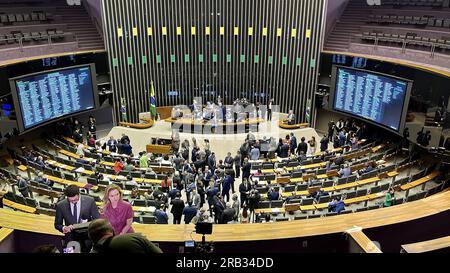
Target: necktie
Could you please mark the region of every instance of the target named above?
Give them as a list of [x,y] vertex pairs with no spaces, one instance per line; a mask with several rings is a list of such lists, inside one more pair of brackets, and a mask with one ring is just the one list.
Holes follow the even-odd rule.
[[74,203],[73,216],[75,220],[75,223],[78,223],[77,210],[77,203]]

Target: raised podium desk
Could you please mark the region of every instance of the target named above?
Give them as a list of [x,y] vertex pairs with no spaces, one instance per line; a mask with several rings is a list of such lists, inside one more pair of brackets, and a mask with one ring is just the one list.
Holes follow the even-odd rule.
[[265,121],[265,120],[261,118],[253,119],[247,119],[242,121],[236,122],[228,122],[218,121],[215,127],[211,120],[206,121],[204,120],[200,120],[185,118],[176,119],[172,118],[168,118],[164,121],[171,123],[173,129],[177,129],[181,132],[187,132],[205,134],[229,134],[244,133],[248,133],[250,130],[254,132],[259,130],[259,124]]

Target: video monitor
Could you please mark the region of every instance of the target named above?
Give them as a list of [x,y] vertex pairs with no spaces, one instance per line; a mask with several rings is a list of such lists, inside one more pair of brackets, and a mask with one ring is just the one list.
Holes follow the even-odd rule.
[[358,117],[370,122],[384,127],[394,132],[398,133],[403,130],[407,108],[409,101],[409,96],[411,91],[412,81],[369,71],[338,66],[334,66],[332,74],[332,83],[334,83],[330,95],[330,108],[336,111]]
[[30,130],[58,119],[82,112],[95,109],[98,105],[98,97],[95,79],[95,65],[89,64],[36,73],[10,79],[10,83],[15,104],[15,108],[18,113],[18,124],[21,132]]

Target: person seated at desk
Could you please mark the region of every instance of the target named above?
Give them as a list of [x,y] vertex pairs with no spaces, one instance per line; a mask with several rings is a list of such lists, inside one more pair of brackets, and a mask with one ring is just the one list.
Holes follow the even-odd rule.
[[334,163],[332,159],[331,159],[327,162],[326,167],[326,171],[330,171],[332,168],[336,166],[335,161]]
[[183,111],[182,113],[180,109],[176,109],[172,117],[174,119],[179,119],[183,117]]
[[213,118],[213,114],[212,111],[206,108],[203,109],[203,114],[202,116],[203,120],[211,120]]
[[336,154],[336,156],[335,165],[339,166],[345,163],[345,161],[344,157],[340,154]]
[[337,197],[338,198],[334,198],[332,202],[329,203],[328,208],[328,212],[335,212],[339,214],[341,211],[345,210],[345,205],[344,201]]
[[340,169],[339,174],[342,177],[346,177],[350,176],[352,172],[351,173],[351,169],[349,165],[344,166],[346,167]]
[[43,172],[39,172],[37,177],[35,177],[34,181],[40,184],[41,184],[51,187],[54,185],[54,182],[49,180],[48,178],[44,177],[44,173]]
[[294,199],[297,199],[298,198],[295,191],[290,193],[292,194],[291,195],[285,198],[287,199],[284,200],[284,204],[290,204],[290,201]]
[[311,197],[314,198],[316,202],[318,202],[321,196],[328,196],[329,194],[329,193],[324,191],[323,189],[318,189],[320,190],[315,192],[309,196],[307,197]]
[[366,164],[366,168],[358,171],[359,176],[360,175],[364,175],[363,174],[371,172],[377,169],[376,163],[375,162],[371,162]]
[[77,162],[81,164],[89,164],[89,161],[88,161],[84,159],[84,155],[80,155],[78,159],[76,159],[76,163]]
[[293,110],[289,110],[289,111],[286,122],[285,123],[289,124],[287,125],[291,125],[295,124],[295,120],[296,118],[293,112]]
[[269,200],[272,201],[279,200],[280,198],[280,196],[279,191],[274,189],[275,188],[270,187],[268,192],[267,195]]
[[263,174],[261,169],[258,169],[256,172],[250,175],[250,180],[254,181],[253,180],[253,177],[257,177],[264,176],[264,174]]
[[36,164],[42,167],[42,168],[47,167],[46,163],[44,161],[42,156],[38,156],[35,162]]

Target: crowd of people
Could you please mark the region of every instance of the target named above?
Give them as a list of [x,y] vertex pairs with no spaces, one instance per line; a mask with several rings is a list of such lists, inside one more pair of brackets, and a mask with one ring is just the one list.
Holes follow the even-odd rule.
[[[171,213],[172,224],[204,222],[222,224],[232,223],[267,222],[273,221],[271,214],[255,213],[262,199],[271,201],[282,200],[279,188],[272,185],[260,185],[258,177],[264,175],[260,169],[251,174],[252,163],[275,158],[288,158],[297,161],[301,164],[311,158],[319,156],[325,159],[330,153],[328,148],[331,140],[334,148],[344,147],[344,151],[326,165],[327,170],[338,167],[340,177],[349,177],[352,173],[350,165],[345,163],[343,152],[359,149],[359,140],[366,138],[368,133],[366,127],[350,120],[330,121],[328,133],[322,137],[318,143],[314,135],[308,140],[302,136],[299,142],[293,132],[283,138],[265,137],[258,139],[250,132],[235,154],[228,152],[224,159],[218,159],[212,150],[208,139],[204,139],[202,145],[193,137],[190,142],[187,138],[174,148],[172,155],[157,156],[143,151],[133,155],[130,138],[124,134],[116,140],[112,136],[105,142],[95,141],[94,147],[89,147],[89,139],[78,138],[81,142],[77,148],[78,162],[92,165],[97,181],[108,181],[109,185],[104,192],[102,206],[98,209],[93,199],[87,195],[79,195],[79,188],[72,185],[65,188],[65,198],[56,205],[55,228],[66,234],[67,240],[74,240],[73,225],[101,218],[106,219],[114,235],[123,235],[135,232],[132,226],[134,214],[131,203],[124,200],[123,187],[131,188],[131,200],[147,200],[155,202],[156,207],[153,213],[157,224],[168,224]],[[141,172],[143,178],[150,174],[157,175],[150,167],[151,162],[173,166],[175,173],[164,177],[159,185],[142,187],[129,174],[124,181],[118,182],[96,169],[104,150],[117,154],[113,167],[114,173],[118,175],[123,171],[134,172]],[[57,168],[46,163],[43,157],[32,151],[25,151],[25,159],[43,167]],[[72,128],[72,137],[81,132],[82,127],[76,119],[71,123],[64,121],[60,123],[66,135],[71,136],[68,127]],[[16,181],[18,189],[22,196],[29,197],[29,181],[18,174]],[[339,213],[346,209],[342,199],[333,199],[328,206],[328,211]],[[33,180],[39,184],[52,188],[53,182],[48,180],[43,173],[39,173]],[[363,169],[357,172],[359,176],[377,169],[376,163],[371,162]],[[83,156],[87,152],[96,153],[101,157],[95,161],[84,161]],[[330,195],[321,189],[309,195],[318,202],[320,196]],[[389,192],[383,205],[388,206],[392,204],[393,190]],[[284,170],[275,164],[274,168],[278,174],[283,174]],[[260,191],[261,186],[266,187],[264,199]],[[235,189],[235,181],[243,177],[237,189]],[[95,136],[89,128],[89,137]],[[90,247],[87,242],[81,247]]]

